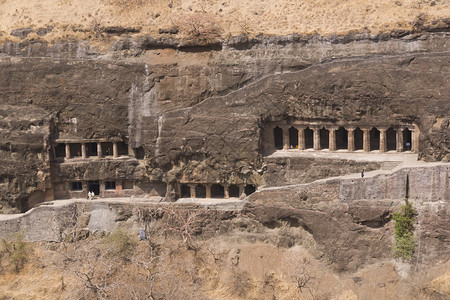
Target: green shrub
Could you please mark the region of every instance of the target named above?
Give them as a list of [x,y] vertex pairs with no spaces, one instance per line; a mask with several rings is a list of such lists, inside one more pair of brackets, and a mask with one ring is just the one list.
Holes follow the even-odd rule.
[[405,204],[401,206],[400,212],[395,212],[392,218],[395,222],[395,229],[394,256],[397,258],[401,258],[405,260],[409,260],[412,259],[415,249],[415,243],[413,235],[414,227],[413,225],[415,212],[414,209],[408,199],[405,199]]
[[128,260],[132,256],[137,245],[137,241],[129,234],[121,230],[116,230],[104,239],[109,251],[114,255],[124,260]]
[[2,251],[4,256],[8,259],[9,263],[14,267],[15,272],[19,272],[23,267],[28,259],[28,251],[26,245],[24,241],[23,232],[16,233],[14,241],[8,241],[2,238],[3,247]]

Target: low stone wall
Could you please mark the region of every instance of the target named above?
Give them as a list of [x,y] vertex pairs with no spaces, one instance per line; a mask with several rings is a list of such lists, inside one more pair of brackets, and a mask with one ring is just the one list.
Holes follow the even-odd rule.
[[251,203],[262,205],[266,205],[270,204],[283,206],[300,207],[304,207],[304,201],[308,200],[309,203],[338,200],[342,202],[377,199],[397,200],[405,198],[407,193],[407,177],[409,182],[408,187],[408,193],[409,199],[417,200],[423,202],[450,200],[450,183],[449,176],[450,164],[441,163],[441,164],[428,165],[402,168],[394,172],[381,172],[379,174],[362,178],[355,175],[318,180],[311,183],[300,184],[283,187],[272,187],[261,190],[249,197]]
[[[250,206],[260,205],[271,207],[295,209],[297,208],[306,209],[312,213],[327,209],[332,209],[337,201],[344,205],[361,201],[361,205],[366,206],[364,201],[391,200],[397,203],[406,196],[406,177],[409,177],[409,198],[418,201],[416,205],[429,205],[433,203],[442,204],[445,209],[450,199],[450,187],[449,176],[450,164],[435,165],[403,168],[392,173],[375,175],[362,178],[335,178],[318,180],[312,183],[281,187],[268,188],[256,192],[247,198]],[[53,205],[41,205],[23,214],[11,215],[0,215],[0,237],[11,238],[14,233],[23,231],[26,241],[49,241],[58,242],[64,240],[65,236],[77,230],[86,229],[92,232],[113,231],[119,222],[125,221],[129,227],[137,230],[140,225],[140,214],[143,210],[163,204],[149,202],[129,201],[112,201],[63,200],[55,201]],[[438,215],[443,209],[427,210],[431,213]],[[203,206],[196,204],[184,207],[188,209],[198,208]]]
[[426,202],[431,201],[450,200],[449,164],[440,165],[423,167],[415,167],[403,168],[391,174],[382,174],[372,177],[353,179],[345,179],[340,181],[340,201],[351,201],[369,199],[401,199],[407,196],[409,199],[418,200]]
[[67,205],[49,206],[44,205],[32,209],[24,214],[8,215],[4,215],[0,216],[0,237],[8,239],[13,238],[14,233],[23,232],[26,241],[43,241],[58,242],[62,240],[65,230],[75,227],[77,218],[77,206],[73,203]]

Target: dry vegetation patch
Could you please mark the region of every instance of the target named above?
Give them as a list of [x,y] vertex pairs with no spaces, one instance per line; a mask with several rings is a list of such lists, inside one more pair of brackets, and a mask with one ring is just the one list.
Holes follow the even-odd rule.
[[[32,28],[36,31],[47,26],[53,26],[58,34],[41,35],[41,39],[52,40],[69,37],[88,39],[90,36],[78,36],[71,31],[71,26],[95,30],[95,25],[104,28],[113,26],[142,28],[140,34],[159,35],[160,30],[179,25],[185,29],[180,31],[179,37],[188,37],[225,38],[230,35],[246,34],[252,36],[260,34],[273,35],[284,35],[292,33],[308,34],[317,33],[322,35],[341,34],[352,32],[387,32],[397,29],[411,29],[421,21],[423,25],[430,24],[434,20],[446,18],[450,15],[450,5],[448,1],[440,0],[400,0],[396,1],[384,0],[369,2],[363,0],[341,1],[316,0],[260,1],[246,1],[228,0],[224,1],[198,0],[183,1],[179,0],[128,0],[75,1],[67,0],[49,0],[39,1],[17,0],[1,0],[0,5],[0,32],[4,31],[9,37],[12,30],[23,28]],[[90,39],[101,39],[101,37],[91,35]],[[63,29],[58,32],[57,27]]]

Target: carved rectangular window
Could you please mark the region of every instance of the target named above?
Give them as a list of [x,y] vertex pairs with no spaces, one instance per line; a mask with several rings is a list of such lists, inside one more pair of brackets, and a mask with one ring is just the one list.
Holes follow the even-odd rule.
[[108,190],[114,190],[116,189],[116,185],[115,181],[106,181],[105,184],[105,189]]
[[76,182],[71,182],[71,190],[74,191],[81,191],[82,189],[82,182],[78,181]]

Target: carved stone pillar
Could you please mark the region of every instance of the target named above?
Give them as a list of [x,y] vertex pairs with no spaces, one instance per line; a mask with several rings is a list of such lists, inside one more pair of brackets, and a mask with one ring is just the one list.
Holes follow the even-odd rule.
[[82,157],[83,159],[87,158],[86,145],[87,144],[83,143],[81,145],[81,151]]
[[211,184],[204,184],[206,191],[206,198],[211,198]]
[[274,131],[275,127],[274,126],[270,126],[268,129],[268,130],[266,133],[267,142],[266,145],[267,149],[265,150],[274,150],[276,149],[275,144],[275,140]]
[[67,143],[65,145],[65,157],[66,159],[70,159],[71,158],[70,149],[70,145],[71,144]]
[[188,184],[188,185],[190,188],[190,196],[192,199],[196,198],[196,192],[195,187],[196,189],[196,184]]
[[316,127],[314,127],[313,130],[313,146],[314,150],[320,150],[320,128]]
[[113,142],[113,157],[115,158],[119,157],[118,150],[118,144],[117,142]]
[[370,152],[370,130],[366,128],[363,128],[363,151],[368,152]]
[[282,127],[283,135],[283,150],[288,150],[290,148],[289,135],[289,127],[285,126]]
[[329,131],[329,151],[336,151],[336,134],[335,127],[330,127],[326,129],[330,130]]
[[305,150],[305,142],[304,131],[305,127],[299,127],[298,130],[298,149],[301,150]]
[[397,144],[396,151],[398,152],[402,152],[404,151],[403,142],[403,128],[400,128],[396,130],[397,136]]
[[224,190],[224,198],[227,199],[229,198],[229,185],[230,184],[227,183],[223,184]]
[[239,186],[239,197],[241,197],[244,193],[244,186],[245,185],[241,184]]
[[99,158],[102,158],[103,157],[101,143],[102,142],[98,142],[97,145],[97,153]]
[[386,128],[379,128],[380,134],[380,141],[379,148],[380,152],[385,152],[387,151],[386,138]]
[[418,128],[416,126],[412,131],[412,139],[411,137],[412,143],[411,148],[411,152],[416,153],[420,152],[419,151],[419,137],[420,133]]
[[355,151],[354,133],[355,128],[351,127],[347,128],[346,129],[348,133],[348,151],[351,152]]

